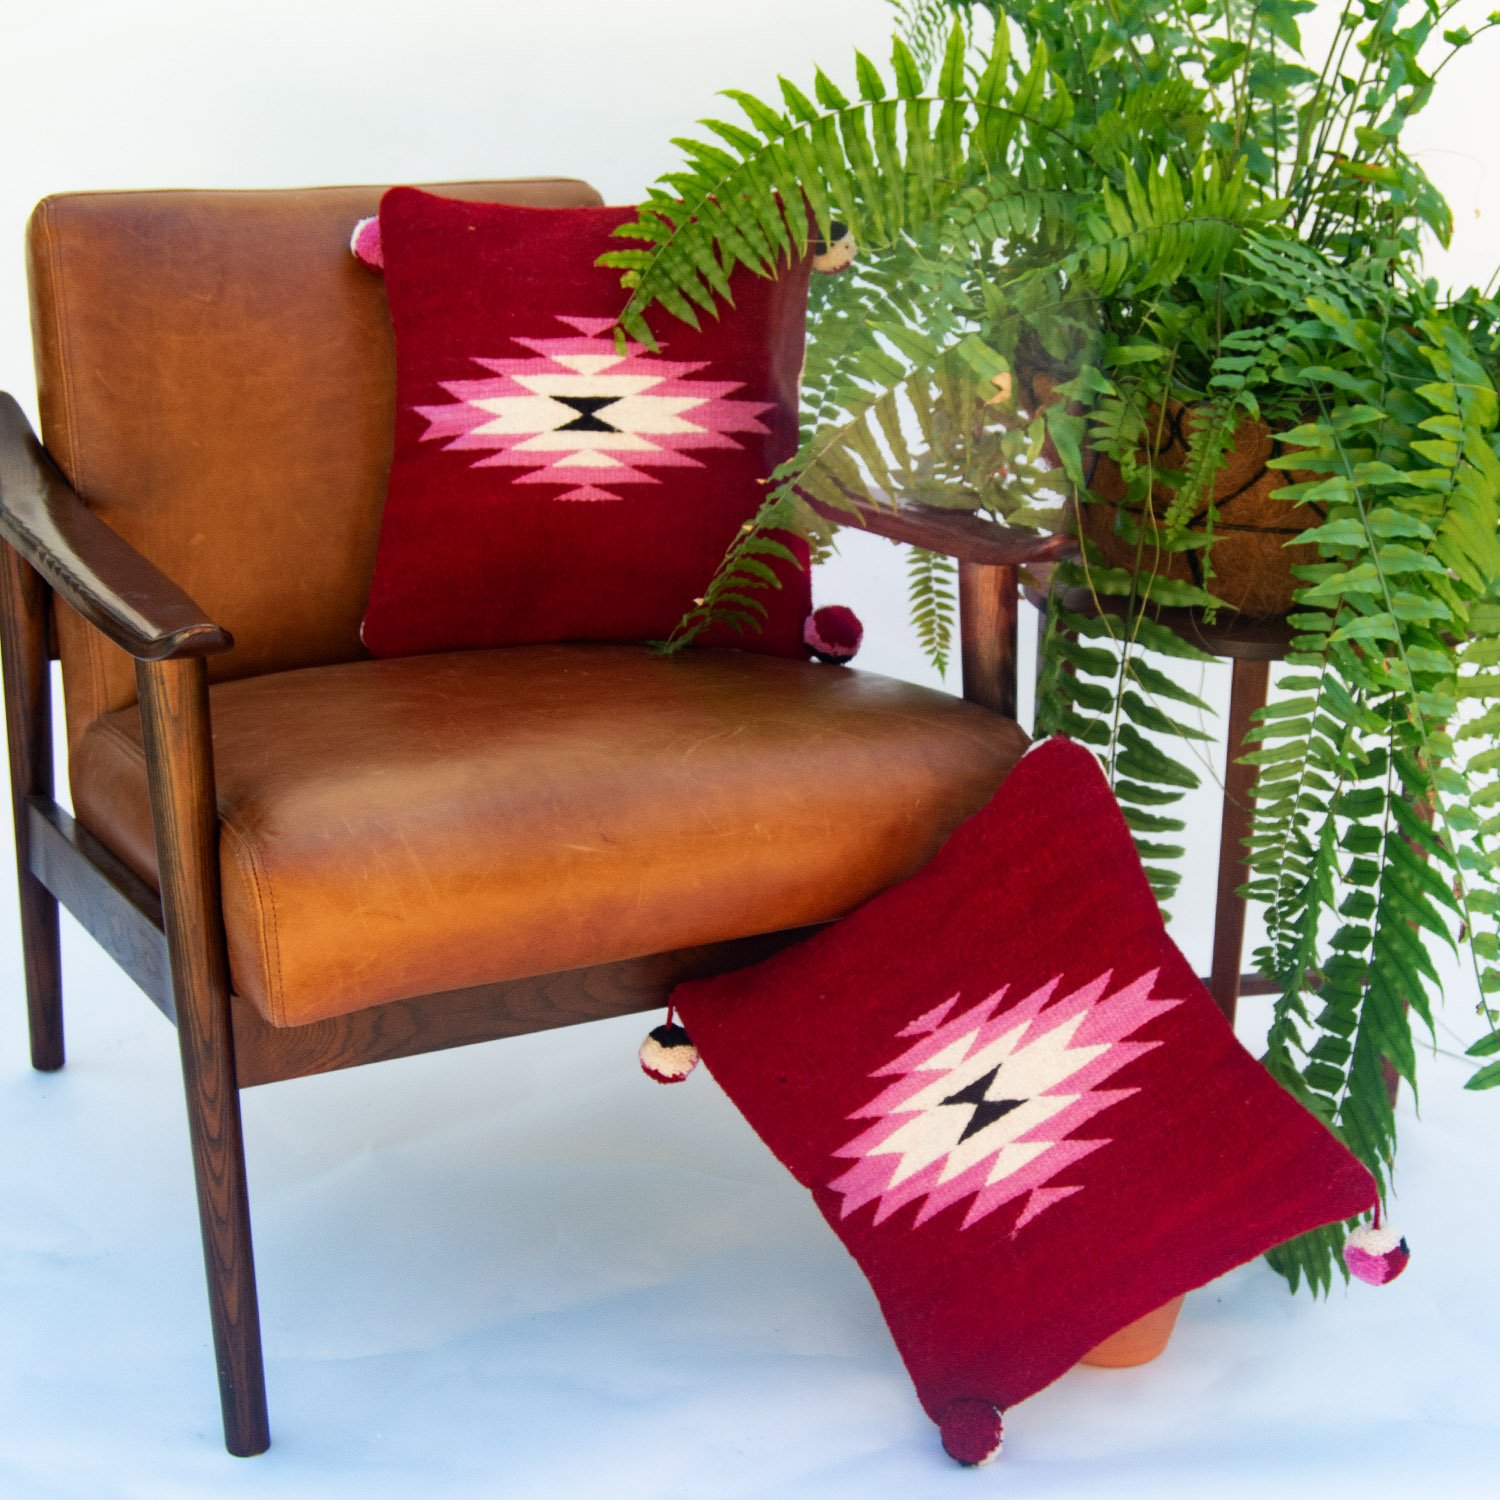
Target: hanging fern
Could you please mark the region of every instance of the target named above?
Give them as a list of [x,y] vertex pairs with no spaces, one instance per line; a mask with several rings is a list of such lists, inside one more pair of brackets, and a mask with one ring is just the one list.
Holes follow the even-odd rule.
[[[767,276],[842,220],[861,246],[855,270],[813,287],[800,447],[668,646],[685,645],[715,618],[753,630],[781,530],[829,542],[826,513],[872,493],[1042,526],[1099,501],[1091,482],[1108,464],[1119,568],[1093,551],[1058,572],[1038,685],[1037,729],[1089,742],[1109,772],[1158,895],[1166,901],[1180,877],[1182,800],[1206,765],[1204,703],[1178,679],[1205,658],[1156,618],[1161,607],[1213,612],[1213,594],[1162,575],[1185,551],[1215,589],[1216,485],[1238,428],[1258,421],[1280,440],[1287,499],[1302,505],[1318,563],[1300,570],[1291,675],[1254,726],[1250,759],[1258,770],[1248,890],[1267,915],[1257,966],[1276,983],[1266,1064],[1389,1185],[1396,1147],[1386,1070],[1416,1083],[1412,1019],[1429,1031],[1439,996],[1429,944],[1462,944],[1480,987],[1471,1087],[1500,1086],[1500,852],[1500,432],[1500,307],[1476,290],[1445,300],[1419,270],[1422,235],[1448,240],[1452,214],[1399,139],[1433,91],[1436,0],[1349,1],[1322,67],[1306,67],[1298,25],[1306,0],[1078,7],[1061,0],[895,0],[902,29],[886,69],[856,53],[848,87],[819,71],[806,89],[784,79],[774,103],[731,91],[739,119],[706,121],[608,256],[628,294],[618,333],[652,343],[650,318],[717,316],[736,270]],[[919,641],[943,666],[951,649],[952,587],[936,560],[918,553],[909,574]],[[1342,1271],[1336,1225],[1281,1248],[1271,1260],[1292,1282],[1325,1291]],[[1168,412],[1187,435],[1176,468],[1162,461]],[[1486,28],[1445,32],[1451,54]]]
[[[1267,1064],[1349,1142],[1384,1183],[1394,1159],[1396,1134],[1385,1069],[1417,1085],[1408,1011],[1431,1033],[1442,986],[1425,944],[1468,938],[1482,997],[1497,989],[1492,927],[1497,875],[1494,832],[1474,811],[1476,774],[1464,774],[1466,731],[1448,732],[1466,695],[1493,696],[1476,662],[1500,659],[1493,596],[1500,591],[1500,468],[1495,389],[1489,377],[1436,316],[1396,333],[1332,300],[1312,298],[1305,342],[1324,360],[1286,378],[1346,391],[1354,402],[1286,434],[1301,451],[1278,462],[1326,476],[1291,488],[1327,506],[1327,519],[1305,534],[1329,560],[1306,570],[1293,662],[1312,671],[1283,685],[1293,695],[1261,713],[1252,760],[1260,766],[1249,891],[1267,906],[1269,942],[1256,961],[1279,985]],[[1342,1266],[1322,1236],[1295,1242],[1278,1252],[1279,1269],[1324,1288]],[[1392,464],[1396,454],[1418,454],[1422,463]],[[1496,1045],[1484,1037],[1475,1055]]]
[[1067,91],[1049,85],[1045,48],[1035,57],[1012,88],[1008,35],[1003,29],[979,77],[967,75],[967,33],[955,26],[931,92],[917,59],[900,37],[894,41],[890,80],[863,54],[856,54],[857,97],[851,99],[819,69],[811,97],[788,80],[781,80],[781,110],[740,91],[726,92],[744,114],[744,124],[713,119],[702,122],[714,140],[677,140],[687,159],[683,169],[664,175],[619,236],[647,246],[607,253],[600,263],[621,269],[631,296],[619,319],[621,334],[655,347],[644,313],[655,302],[696,328],[700,312],[714,313],[729,294],[728,274],[736,264],[767,276],[788,256],[805,254],[813,225],[825,238],[837,218],[866,251],[891,247],[911,226],[929,223],[964,187],[998,172],[1013,176],[1019,187],[1032,175],[1017,159],[1032,149],[1075,150],[1061,127],[1073,110]]

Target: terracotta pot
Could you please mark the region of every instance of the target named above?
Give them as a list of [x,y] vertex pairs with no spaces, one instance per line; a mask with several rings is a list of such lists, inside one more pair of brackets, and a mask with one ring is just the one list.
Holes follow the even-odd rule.
[[[1293,608],[1293,592],[1302,585],[1290,569],[1319,561],[1316,545],[1287,546],[1288,541],[1323,518],[1321,506],[1271,499],[1272,490],[1316,477],[1305,472],[1267,468],[1278,447],[1265,423],[1247,420],[1236,430],[1232,447],[1212,491],[1217,514],[1213,527],[1211,555],[1214,577],[1204,581],[1202,552],[1158,552],[1152,545],[1156,517],[1163,516],[1172,496],[1160,485],[1154,489],[1153,516],[1145,521],[1145,556],[1158,576],[1203,585],[1234,609],[1251,616],[1285,615]],[[1077,529],[1096,544],[1107,564],[1127,569],[1136,566],[1137,544],[1118,533],[1116,526],[1125,486],[1117,464],[1101,455],[1085,455],[1090,462],[1089,480],[1095,499],[1078,507]],[[1189,410],[1179,402],[1169,409],[1157,460],[1164,468],[1182,469],[1188,449]],[[1049,400],[1055,379],[1041,372],[1022,383],[1040,404]],[[1206,496],[1188,522],[1189,532],[1205,533],[1209,502]]]
[[1081,1364],[1109,1368],[1124,1368],[1143,1364],[1155,1359],[1165,1350],[1185,1298],[1179,1297],[1130,1324],[1097,1346],[1082,1358]]

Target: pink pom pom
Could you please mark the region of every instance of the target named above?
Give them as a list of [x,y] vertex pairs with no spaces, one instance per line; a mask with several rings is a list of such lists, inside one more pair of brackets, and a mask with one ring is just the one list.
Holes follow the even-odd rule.
[[378,217],[368,217],[360,220],[355,226],[350,241],[350,248],[355,257],[369,269],[382,272],[384,264],[379,222]]
[[1393,1280],[1403,1272],[1409,1262],[1410,1254],[1406,1241],[1399,1231],[1376,1225],[1357,1228],[1347,1239],[1343,1253],[1346,1265],[1353,1276],[1367,1284],[1382,1285]]
[[943,1412],[940,1424],[941,1439],[945,1451],[959,1463],[968,1466],[979,1466],[993,1461],[999,1454],[1003,1445],[1003,1420],[1001,1411],[992,1404],[981,1399],[968,1398],[952,1402]]
[[819,608],[810,615],[805,623],[803,634],[804,642],[818,660],[833,664],[845,664],[855,656],[862,642],[863,630],[861,622],[852,610],[844,606],[835,605]]

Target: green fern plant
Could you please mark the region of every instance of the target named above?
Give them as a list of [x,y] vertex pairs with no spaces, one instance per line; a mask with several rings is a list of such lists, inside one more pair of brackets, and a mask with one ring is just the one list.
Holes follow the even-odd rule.
[[[628,292],[619,333],[650,344],[653,308],[693,323],[719,313],[736,267],[766,276],[843,222],[861,247],[854,270],[814,285],[801,444],[667,648],[685,645],[715,618],[753,630],[781,531],[829,543],[825,514],[873,492],[1047,528],[1093,505],[1099,464],[1118,477],[1113,523],[1130,565],[1089,546],[1056,574],[1038,690],[1037,728],[1092,744],[1110,774],[1159,897],[1168,901],[1180,874],[1181,797],[1199,781],[1207,707],[1189,685],[1203,655],[1157,619],[1161,607],[1215,612],[1215,484],[1243,422],[1261,422],[1280,437],[1285,499],[1300,506],[1317,563],[1299,569],[1292,670],[1252,733],[1258,775],[1249,892],[1267,912],[1268,939],[1255,961],[1277,985],[1266,1064],[1389,1184],[1396,1143],[1387,1072],[1417,1083],[1412,1016],[1431,1034],[1441,993],[1433,944],[1465,952],[1481,992],[1471,1088],[1500,1085],[1500,1035],[1491,1000],[1500,990],[1500,438],[1500,309],[1484,290],[1445,293],[1421,271],[1422,237],[1448,242],[1452,213],[1401,142],[1450,59],[1500,18],[1454,26],[1454,0],[1347,0],[1326,54],[1308,60],[1299,27],[1313,0],[893,0],[900,28],[887,67],[855,53],[848,83],[818,71],[806,89],[784,79],[773,102],[730,90],[737,120],[707,119],[606,257]],[[953,584],[938,560],[918,552],[909,567],[920,642],[942,668],[952,646]],[[1337,1228],[1293,1242],[1272,1257],[1292,1283],[1325,1290],[1343,1269]],[[1162,427],[1182,412],[1184,453],[1168,465]],[[1186,552],[1198,583],[1167,574]]]

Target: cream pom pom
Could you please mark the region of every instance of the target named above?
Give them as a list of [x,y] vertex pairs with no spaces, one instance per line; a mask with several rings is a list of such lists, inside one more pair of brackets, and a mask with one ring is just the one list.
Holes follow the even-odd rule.
[[699,1056],[685,1029],[671,1021],[650,1031],[639,1050],[640,1065],[644,1073],[658,1083],[670,1084],[682,1082],[698,1064]]

